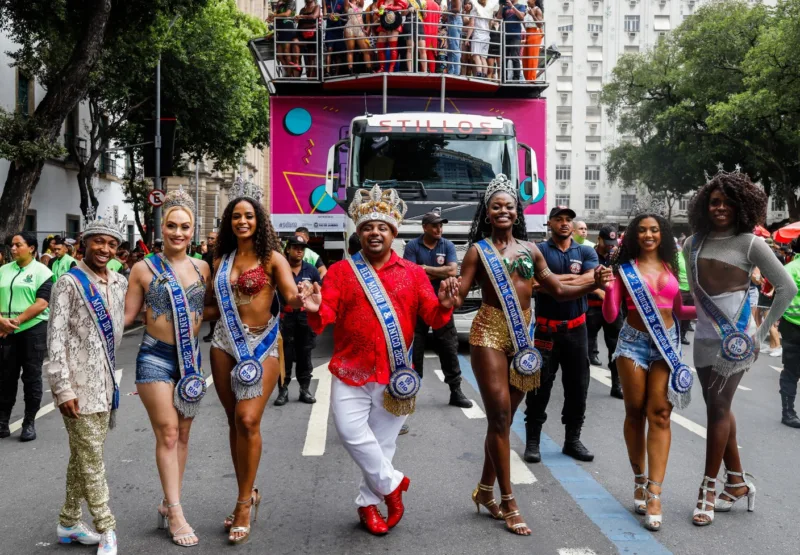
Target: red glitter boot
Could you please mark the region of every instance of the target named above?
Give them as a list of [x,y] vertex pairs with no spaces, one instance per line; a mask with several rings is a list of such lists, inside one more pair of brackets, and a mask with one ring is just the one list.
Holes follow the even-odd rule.
[[365,507],[359,507],[358,512],[360,520],[371,534],[375,535],[386,535],[389,531],[389,527],[381,514],[375,505],[370,505]]
[[402,499],[402,493],[408,490],[410,484],[410,480],[406,475],[402,480],[398,487],[392,492],[384,497],[384,500],[388,510],[387,524],[389,528],[392,528],[398,524],[404,515],[404,507]]

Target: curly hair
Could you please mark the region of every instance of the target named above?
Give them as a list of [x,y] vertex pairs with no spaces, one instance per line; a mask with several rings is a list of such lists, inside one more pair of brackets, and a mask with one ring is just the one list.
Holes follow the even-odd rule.
[[739,173],[719,173],[712,179],[698,190],[690,202],[688,213],[689,223],[694,233],[703,236],[712,231],[711,221],[708,215],[710,198],[711,194],[717,190],[722,191],[736,209],[735,220],[736,234],[751,233],[756,225],[766,221],[767,197],[763,190],[754,185],[747,174]]
[[678,252],[669,221],[661,215],[653,213],[643,213],[634,217],[627,227],[620,247],[617,252],[613,262],[614,270],[618,271],[622,263],[637,259],[640,253],[638,228],[642,220],[649,218],[655,219],[658,223],[660,229],[661,241],[657,251],[661,260],[667,262],[675,277],[679,274],[678,259],[677,261]]
[[[486,204],[480,200],[470,229],[468,247],[485,238],[491,236],[492,225],[486,222],[488,214]],[[527,230],[524,215],[524,209],[518,197],[516,203],[517,219],[513,225],[512,234],[516,239],[528,241]]]
[[267,264],[270,259],[272,252],[281,250],[280,240],[272,225],[269,215],[261,203],[247,197],[237,197],[229,202],[224,211],[215,246],[214,257],[219,258],[234,251],[237,247],[238,242],[232,226],[232,219],[234,207],[240,202],[244,201],[249,203],[255,211],[257,224],[253,239],[256,254],[263,264]]

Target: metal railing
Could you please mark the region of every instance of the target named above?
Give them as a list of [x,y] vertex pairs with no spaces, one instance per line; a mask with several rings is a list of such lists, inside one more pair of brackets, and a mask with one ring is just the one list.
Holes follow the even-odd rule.
[[445,74],[506,85],[546,86],[546,69],[556,51],[544,45],[545,22],[511,22],[462,14],[458,15],[424,10],[409,10],[402,12],[403,24],[393,31],[382,29],[377,10],[325,16],[315,20],[281,17],[273,18],[275,81],[319,82],[373,73]]

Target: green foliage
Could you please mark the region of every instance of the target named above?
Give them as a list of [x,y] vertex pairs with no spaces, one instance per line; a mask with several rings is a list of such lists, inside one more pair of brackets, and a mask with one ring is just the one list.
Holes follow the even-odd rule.
[[800,1],[792,0],[779,4],[776,9],[729,0],[706,5],[689,18],[668,38],[646,53],[622,57],[603,93],[603,101],[611,117],[616,119],[623,135],[632,135],[636,140],[613,147],[608,154],[607,168],[610,178],[626,185],[643,184],[652,191],[683,195],[703,184],[703,171],[712,172],[719,161],[729,168],[738,163],[754,179],[787,198],[791,211],[796,204],[795,188],[798,181],[798,155],[800,144],[800,66],[796,53],[800,47]]
[[[36,132],[36,122],[30,118],[17,112],[8,112],[0,107],[0,158],[28,163],[43,159],[60,157],[64,155],[65,151],[59,144],[48,141],[41,137],[41,134]],[[29,141],[28,137],[36,137]]]

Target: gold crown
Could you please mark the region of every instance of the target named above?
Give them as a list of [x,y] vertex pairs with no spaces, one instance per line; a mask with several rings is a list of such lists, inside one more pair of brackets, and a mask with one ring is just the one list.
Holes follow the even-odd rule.
[[357,191],[348,211],[350,217],[355,223],[357,229],[366,222],[373,221],[382,221],[393,227],[396,232],[407,211],[407,206],[395,189],[388,189],[383,192],[377,184],[371,190],[361,189]]

